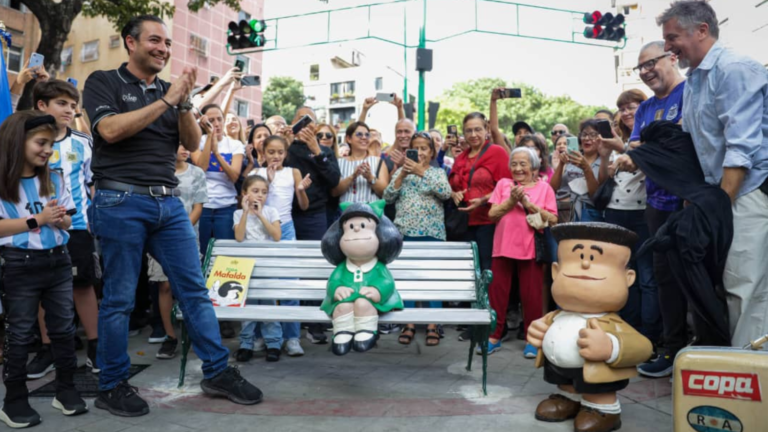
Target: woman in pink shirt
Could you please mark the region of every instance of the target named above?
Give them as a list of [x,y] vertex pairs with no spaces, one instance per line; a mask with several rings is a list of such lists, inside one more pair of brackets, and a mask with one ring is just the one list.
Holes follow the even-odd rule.
[[[544,221],[553,227],[557,222],[557,206],[554,192],[547,182],[540,179],[535,174],[540,168],[540,160],[535,151],[529,147],[521,146],[511,152],[509,165],[513,179],[501,179],[497,184],[488,202],[491,206],[488,217],[497,223],[493,242],[492,263],[493,280],[490,287],[490,295],[491,305],[497,314],[497,326],[489,341],[488,353],[492,353],[501,348],[500,339],[503,331],[513,277],[518,276],[525,330],[535,320],[543,316],[543,298],[542,294],[543,274],[543,266],[535,261],[534,229],[527,223],[526,215],[539,213]],[[524,351],[525,358],[536,358],[537,349],[528,344]]]

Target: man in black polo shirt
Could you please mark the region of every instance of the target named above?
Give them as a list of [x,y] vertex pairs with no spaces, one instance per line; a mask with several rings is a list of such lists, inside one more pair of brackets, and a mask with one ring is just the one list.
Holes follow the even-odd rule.
[[96,188],[91,217],[92,230],[100,242],[104,263],[104,295],[99,315],[100,339],[97,356],[101,370],[100,393],[94,405],[115,415],[140,416],[150,412],[147,404],[128,383],[130,359],[127,353],[128,326],[145,247],[160,262],[183,312],[195,351],[203,363],[204,379],[200,385],[206,393],[225,396],[238,404],[255,404],[262,400],[262,392],[242,378],[236,369],[227,367],[229,352],[222,344],[214,310],[208,297],[200,267],[196,235],[180,200],[175,175],[175,160],[179,143],[191,151],[198,150],[201,133],[193,115],[189,95],[195,84],[196,70],[188,67],[171,85],[156,76],[166,66],[171,54],[171,43],[166,26],[159,17],[141,16],[132,19],[122,30],[122,38],[130,59],[117,70],[93,72],[85,83],[83,102],[93,125],[94,149],[92,167]]

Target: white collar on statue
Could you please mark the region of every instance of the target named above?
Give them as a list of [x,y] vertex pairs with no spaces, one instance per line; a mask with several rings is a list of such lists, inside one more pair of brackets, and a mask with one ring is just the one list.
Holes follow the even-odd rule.
[[378,259],[374,257],[373,259],[359,267],[353,263],[348,259],[346,261],[346,266],[347,270],[354,273],[360,269],[364,274],[372,270],[374,266],[378,263]]

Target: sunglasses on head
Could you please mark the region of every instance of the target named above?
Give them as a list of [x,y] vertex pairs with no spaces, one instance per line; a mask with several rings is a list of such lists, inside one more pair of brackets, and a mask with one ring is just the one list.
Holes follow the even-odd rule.
[[324,132],[326,133],[318,133],[317,132],[316,137],[318,140],[327,139],[331,139],[333,138],[333,134],[329,132]]

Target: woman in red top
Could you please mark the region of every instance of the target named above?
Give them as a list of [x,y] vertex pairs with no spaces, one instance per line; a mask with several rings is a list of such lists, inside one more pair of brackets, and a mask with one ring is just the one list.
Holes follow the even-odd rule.
[[[507,163],[509,158],[507,152],[500,146],[490,143],[488,125],[486,118],[482,113],[472,112],[465,117],[463,123],[463,132],[469,148],[456,157],[449,179],[452,190],[452,198],[458,209],[469,213],[469,229],[463,241],[473,241],[477,243],[480,259],[481,270],[491,269],[493,242],[495,228],[495,223],[488,216],[489,208],[488,201],[497,183],[503,178],[512,178]],[[473,165],[474,171],[470,185],[469,178]]]

